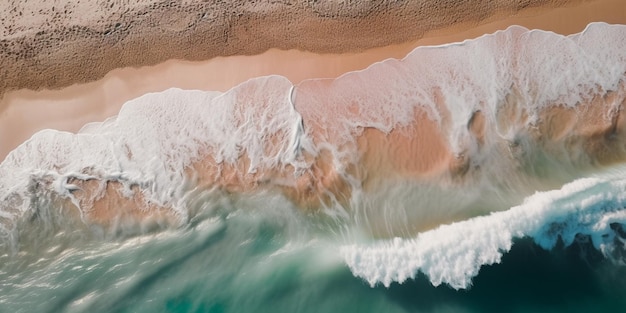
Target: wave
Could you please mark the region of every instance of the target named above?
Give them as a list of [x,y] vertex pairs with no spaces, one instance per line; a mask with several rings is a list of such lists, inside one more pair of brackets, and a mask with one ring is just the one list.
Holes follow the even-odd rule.
[[51,130],[41,131],[9,154],[0,167],[0,232],[4,238],[2,244],[14,252],[54,231],[78,228],[110,238],[185,226],[206,213],[205,202],[262,194],[277,195],[295,208],[328,216],[345,243],[340,250],[352,272],[372,284],[401,282],[423,271],[434,284],[446,283],[456,288],[467,288],[482,265],[496,263],[511,246],[513,238],[532,237],[544,248],[551,248],[559,238],[569,245],[579,233],[589,235],[595,247],[616,260],[621,242],[623,175],[588,177],[626,158],[624,107],[626,103],[626,26],[595,23],[579,34],[568,36],[516,27],[460,43],[416,49],[402,60],[386,60],[361,71],[348,73],[336,79],[306,80],[296,86],[281,76],[256,77],[224,93],[174,89],[146,95],[126,103],[117,116],[100,123],[89,124],[76,134]]
[[510,250],[515,239],[529,237],[546,250],[553,249],[559,241],[568,246],[578,240],[590,240],[594,247],[605,255],[619,262],[623,262],[623,246],[626,238],[623,226],[626,222],[626,179],[610,180],[595,178],[584,178],[567,184],[558,190],[538,193],[525,199],[524,203],[506,211],[438,227],[410,239],[397,238],[368,245],[346,245],[340,249],[347,264],[355,275],[363,278],[373,286],[379,283],[389,286],[393,282],[401,283],[422,271],[435,286],[445,283],[456,289],[468,288],[482,266],[500,262],[502,255]]

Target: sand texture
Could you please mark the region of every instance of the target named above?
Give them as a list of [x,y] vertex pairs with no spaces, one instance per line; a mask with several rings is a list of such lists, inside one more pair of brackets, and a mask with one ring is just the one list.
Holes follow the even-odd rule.
[[298,0],[276,1],[158,1],[154,0],[132,1],[89,1],[69,0],[61,4],[56,1],[38,1],[32,2],[9,0],[0,5],[0,93],[6,90],[24,88],[35,89],[64,87],[75,83],[92,81],[100,78],[113,69],[122,67],[152,65],[171,59],[204,60],[219,56],[259,54],[271,48],[304,50],[319,53],[336,53],[360,51],[370,48],[416,40],[428,32],[454,25],[459,29],[474,26],[495,16],[510,16],[521,10],[537,7],[552,7],[575,4],[580,1],[546,0],[465,1],[447,0],[410,1],[308,1]]

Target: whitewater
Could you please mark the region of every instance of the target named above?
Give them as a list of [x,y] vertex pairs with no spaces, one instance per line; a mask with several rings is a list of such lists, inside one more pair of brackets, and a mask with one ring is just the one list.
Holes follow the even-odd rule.
[[626,26],[594,23],[578,34],[566,36],[516,26],[472,40],[441,46],[417,48],[401,60],[390,59],[334,79],[309,79],[295,85],[282,76],[256,77],[225,92],[174,89],[145,95],[126,103],[118,115],[102,122],[85,125],[77,134],[52,130],[41,131],[10,153],[0,166],[0,312],[84,312],[88,311],[147,312],[307,311],[470,312],[513,310],[534,312],[608,310],[623,309],[626,205]]

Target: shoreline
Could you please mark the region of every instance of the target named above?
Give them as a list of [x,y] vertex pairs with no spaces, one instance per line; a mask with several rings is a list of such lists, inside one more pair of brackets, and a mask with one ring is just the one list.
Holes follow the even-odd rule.
[[[415,202],[419,207],[410,228],[416,231],[509,207],[535,191],[553,189],[587,171],[626,160],[626,152],[621,145],[626,133],[626,98],[624,52],[611,44],[623,42],[624,25],[595,24],[579,42],[550,32],[534,32],[518,27],[465,44],[419,49],[405,59],[378,63],[364,71],[350,72],[337,79],[311,79],[300,83],[295,94],[292,82],[281,76],[259,77],[238,86],[222,97],[210,92],[174,90],[139,98],[121,112],[120,118],[102,126],[103,136],[89,136],[100,132],[95,124],[82,136],[53,132],[41,133],[11,154],[1,176],[32,175],[13,180],[28,184],[28,194],[52,195],[80,214],[83,221],[115,229],[117,221],[123,220],[126,226],[144,222],[177,226],[193,213],[179,206],[178,196],[210,194],[243,195],[276,190],[300,209],[313,212],[336,205],[356,213],[369,207],[369,200],[376,201],[376,191],[403,181],[423,187],[399,192],[435,192],[445,196],[456,192],[467,199],[450,207],[433,197],[434,205],[443,209],[425,219],[420,212],[430,212],[429,203]],[[568,81],[550,88],[556,64],[571,70]],[[484,207],[476,194],[494,192],[507,195]],[[365,197],[364,208],[351,200],[373,193],[374,198]],[[178,110],[181,98],[190,109]],[[486,71],[475,71],[474,61]],[[527,80],[549,83],[527,85]],[[602,56],[603,63],[588,62]],[[594,77],[594,69],[606,74]],[[521,74],[507,77],[509,71]],[[462,84],[469,80],[480,84]],[[555,44],[544,48],[546,41]],[[548,89],[556,88],[557,96]]]
[[[581,32],[591,21],[601,21],[611,23],[619,22],[626,23],[626,8],[620,5],[619,0],[599,0],[591,2],[546,9],[533,8],[528,12],[501,19],[495,16],[488,17],[494,20],[460,32],[457,25],[428,33],[420,40],[376,48],[357,53],[331,54],[319,54],[294,50],[271,49],[259,55],[220,57],[198,62],[175,60],[169,60],[154,66],[115,69],[100,80],[84,84],[76,84],[62,89],[36,91],[24,89],[7,92],[0,101],[0,160],[4,159],[8,153],[39,130],[48,129],[76,132],[87,123],[101,121],[117,114],[124,102],[148,93],[173,88],[225,91],[251,78],[275,74],[285,76],[295,84],[310,78],[335,78],[347,72],[361,70],[377,62],[390,58],[401,59],[416,47],[447,44],[474,38],[506,28],[512,25],[520,25],[533,30],[544,25],[543,30],[566,34]],[[208,73],[227,73],[227,75],[207,74]]]
[[[626,151],[621,147],[626,129],[623,35],[626,25],[594,24],[579,40],[546,31],[531,31],[520,26],[464,43],[412,50],[408,57],[365,65],[357,71],[344,71],[343,59],[355,62],[382,56],[371,53],[332,55],[305,54],[311,57],[303,63],[303,52],[274,50],[259,56],[222,58],[209,61],[211,68],[197,67],[198,63],[170,61],[160,73],[153,68],[131,71],[136,77],[119,72],[111,73],[108,80],[93,83],[101,89],[90,90],[87,85],[74,85],[74,94],[65,90],[32,93],[32,97],[18,105],[12,101],[8,113],[22,113],[12,120],[14,131],[28,122],[46,121],[79,128],[96,115],[116,114],[125,97],[144,88],[170,88],[175,81],[187,89],[218,89],[217,82],[230,87],[225,72],[244,80],[263,71],[281,75],[259,77],[242,83],[222,97],[216,92],[174,90],[140,97],[122,110],[118,119],[100,125],[90,125],[82,135],[53,131],[41,132],[15,150],[0,166],[4,197],[18,199],[5,202],[11,215],[30,211],[28,197],[50,197],[77,212],[85,222],[114,227],[120,218],[126,223],[154,222],[159,225],[181,225],[191,214],[179,200],[206,193],[244,194],[276,190],[299,209],[316,212],[335,205],[357,213],[362,208],[351,200],[377,201],[366,196],[391,183],[403,181],[425,187],[400,192],[460,193],[462,205],[449,206],[434,197],[432,205],[444,209],[424,220],[418,213],[431,211],[429,202],[423,203],[410,227],[416,231],[436,225],[508,208],[536,190],[549,190],[579,176],[581,172],[626,160]],[[507,195],[486,206],[478,195],[488,192]],[[66,96],[70,105],[59,106],[59,100]],[[396,47],[387,47],[383,52],[394,52]],[[314,78],[331,76],[336,70],[338,78]],[[536,18],[555,18],[547,13]]]

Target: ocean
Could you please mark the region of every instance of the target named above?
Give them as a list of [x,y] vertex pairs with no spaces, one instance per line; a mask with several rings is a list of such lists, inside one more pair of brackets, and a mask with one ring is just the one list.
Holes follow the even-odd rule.
[[308,80],[296,85],[279,76],[254,78],[226,92],[172,89],[128,101],[116,117],[87,125],[78,133],[43,130],[9,154],[0,165],[0,312],[591,312],[617,312],[626,306],[625,252],[626,230],[626,123],[622,112],[626,103],[626,26],[595,23],[579,34],[568,36],[516,27],[457,44],[417,48],[402,60],[387,60],[335,79]]

